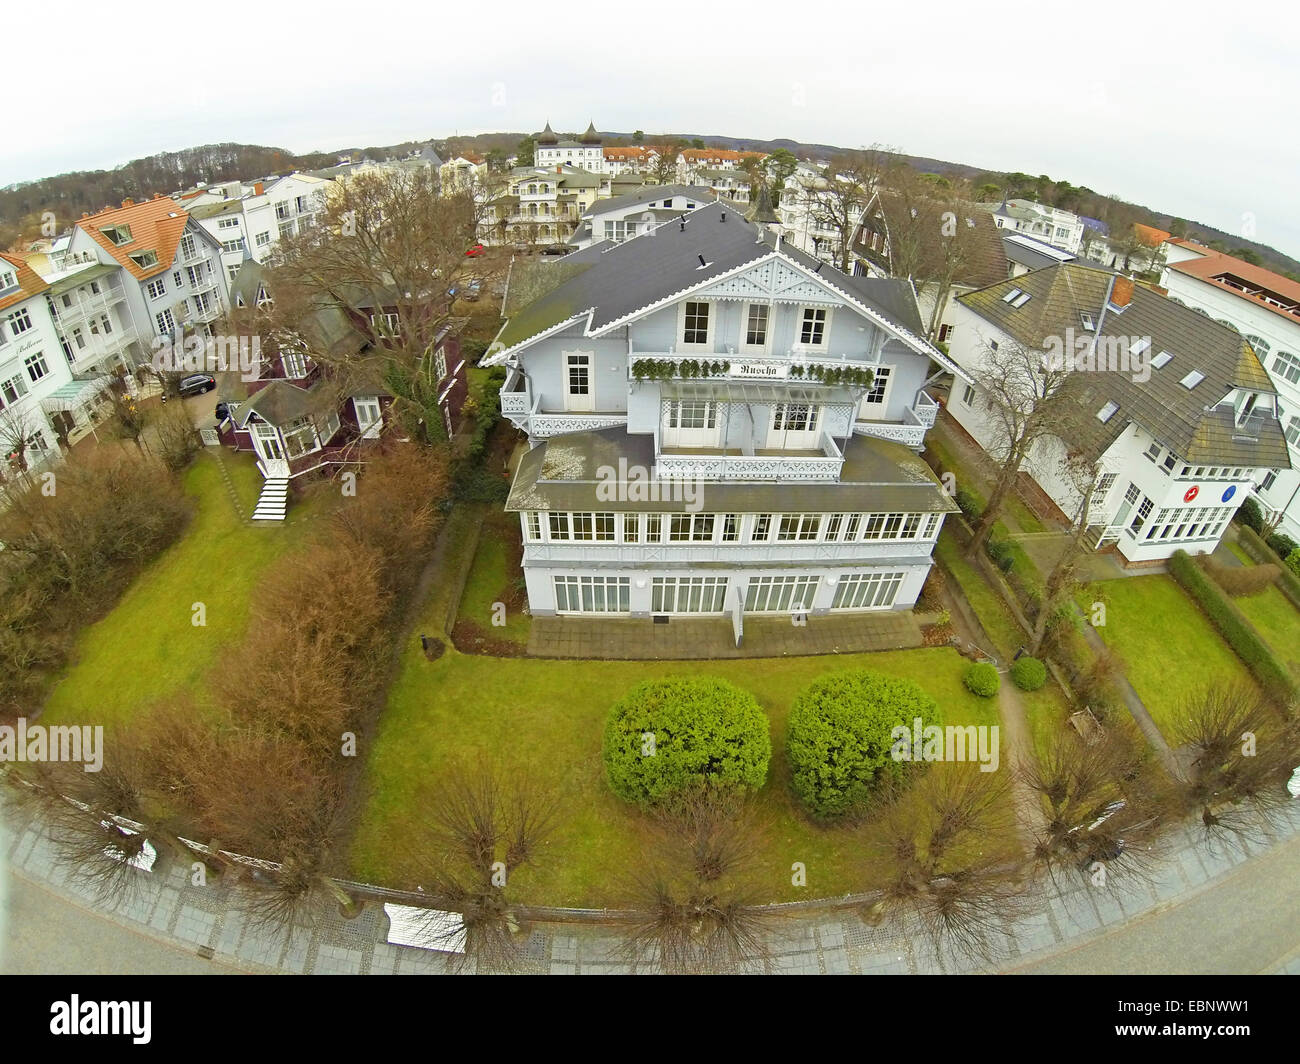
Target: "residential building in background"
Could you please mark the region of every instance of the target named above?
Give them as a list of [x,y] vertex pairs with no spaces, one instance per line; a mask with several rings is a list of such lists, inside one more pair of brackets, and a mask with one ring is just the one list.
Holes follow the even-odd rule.
[[505,325],[484,365],[507,367],[501,398],[502,414],[528,435],[531,447],[516,472],[506,509],[520,514],[529,605],[534,615],[730,616],[739,642],[746,615],[910,609],[922,587],[940,526],[954,506],[918,454],[938,406],[924,389],[942,373],[963,373],[922,339],[915,298],[906,282],[846,276],[791,248],[767,227],[746,221],[730,205],[713,202],[660,226],[650,236],[588,247],[555,263],[516,264]]
[[[1288,445],[1278,418],[1277,391],[1255,352],[1236,330],[1216,323],[1123,276],[1077,263],[1065,263],[1026,274],[959,297],[953,312],[956,324],[949,346],[951,357],[975,379],[999,349],[1016,344],[1031,356],[1051,351],[1053,342],[1081,338],[1097,356],[1095,365],[1072,370],[1081,385],[1082,413],[1068,425],[1068,441],[1049,435],[1036,443],[1022,469],[1071,521],[1087,493],[1091,547],[1113,547],[1127,564],[1161,562],[1180,549],[1194,555],[1212,552],[1237,509],[1269,469],[1289,469]],[[995,458],[1002,443],[994,407],[980,384],[956,382],[946,408],[965,430]]]
[[1170,298],[1241,333],[1264,365],[1279,395],[1279,414],[1288,446],[1290,465],[1266,469],[1260,478],[1258,498],[1268,520],[1280,522],[1281,530],[1300,541],[1300,282],[1188,240],[1170,238],[1165,245],[1166,263],[1160,279]]
[[585,133],[578,140],[568,139],[562,140],[554,133],[548,120],[542,132],[535,137],[534,164],[540,167],[553,167],[557,165],[580,168],[590,173],[605,173],[606,169],[602,139],[594,128],[594,123],[590,123]]
[[997,206],[988,205],[987,209],[991,208],[995,222],[999,228],[1014,230],[1062,249],[1073,255],[1080,255],[1085,227],[1081,217],[1065,210],[1022,199],[1007,199]]
[[580,249],[600,242],[619,243],[645,233],[660,223],[672,220],[716,198],[708,187],[674,185],[647,185],[630,194],[598,200],[582,214],[580,227],[569,239],[569,243]]

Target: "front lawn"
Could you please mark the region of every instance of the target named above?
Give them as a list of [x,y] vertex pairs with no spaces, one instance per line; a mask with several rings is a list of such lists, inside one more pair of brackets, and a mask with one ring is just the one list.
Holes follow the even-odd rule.
[[[522,579],[521,560],[522,554],[521,533],[518,515],[493,507],[485,518],[457,614],[457,643],[464,649],[471,645],[474,637],[479,635],[490,640],[503,640],[522,648],[528,643],[531,619],[523,610],[527,598],[518,583]],[[503,627],[494,626],[494,619],[503,616],[506,623]]]
[[1300,614],[1277,586],[1271,584],[1258,594],[1234,598],[1234,602],[1272,649],[1278,660],[1290,668],[1293,674],[1300,675]]
[[1251,675],[1195,604],[1170,576],[1162,574],[1111,580],[1090,584],[1081,590],[1077,599],[1087,618],[1091,619],[1093,602],[1103,602],[1106,607],[1105,625],[1097,630],[1107,644],[1118,649],[1126,665],[1126,676],[1168,740],[1174,741],[1179,711],[1188,700],[1202,694],[1210,685],[1225,682],[1252,685]]
[[[285,525],[249,525],[238,518],[215,457],[203,452],[184,475],[185,490],[197,499],[197,512],[183,536],[140,574],[111,613],[79,634],[70,664],[56,683],[43,711],[42,723],[91,723],[111,725],[125,721],[157,700],[185,691],[203,703],[220,693],[209,690],[208,673],[245,634],[249,607],[258,579],[267,566],[298,540],[298,528],[319,503],[293,501]],[[249,455],[223,455],[241,502],[255,499],[262,481]],[[238,663],[231,661],[222,670],[223,682],[238,683]],[[195,604],[202,603],[206,614],[206,626],[192,624]]]
[[941,532],[935,551],[936,556],[958,584],[958,591],[968,602],[993,644],[990,648],[1003,661],[1009,660],[1026,637],[997,590],[992,587],[982,572],[964,558],[961,548],[950,529],[945,527]]
[[[415,639],[408,648],[367,762],[368,795],[351,854],[354,875],[373,883],[398,883],[402,843],[420,816],[419,791],[454,759],[484,760],[515,770],[525,766],[529,775],[557,791],[565,822],[540,862],[519,872],[518,899],[536,904],[600,907],[620,904],[620,882],[644,864],[645,843],[643,818],[609,791],[601,758],[602,729],[610,706],[633,685],[645,679],[697,674],[720,676],[753,693],[771,720],[774,761],[757,804],[767,824],[762,860],[765,893],[772,901],[831,896],[873,887],[848,830],[817,828],[802,816],[789,793],[785,751],[786,716],[794,696],[815,677],[836,669],[864,667],[915,680],[939,702],[948,724],[999,724],[996,701],[978,699],[960,683],[967,661],[948,648],[843,656],[703,662],[611,662],[501,658],[462,654],[451,649],[433,663],[425,660]],[[807,888],[791,886],[791,865],[798,860],[807,867]]]

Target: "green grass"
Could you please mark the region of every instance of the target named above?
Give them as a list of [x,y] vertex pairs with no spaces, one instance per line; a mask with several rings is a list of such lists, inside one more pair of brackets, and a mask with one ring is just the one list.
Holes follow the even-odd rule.
[[505,612],[506,623],[504,627],[493,627],[494,605],[505,598],[511,586],[522,574],[517,562],[511,555],[511,544],[518,544],[520,536],[518,516],[494,510],[484,522],[457,615],[458,620],[467,620],[488,632],[492,638],[527,645],[532,619],[519,608],[510,607]]
[[1217,682],[1253,685],[1249,672],[1191,599],[1169,575],[1153,575],[1098,582],[1083,588],[1077,598],[1086,616],[1091,617],[1093,602],[1106,603],[1105,625],[1097,629],[1106,644],[1117,648],[1125,661],[1127,677],[1167,739],[1174,740],[1181,707]]
[[[197,499],[197,512],[183,536],[139,575],[111,613],[79,634],[71,662],[55,684],[41,719],[48,723],[96,722],[111,725],[126,722],[154,701],[183,692],[192,693],[201,704],[219,693],[210,689],[209,672],[245,634],[255,584],[268,565],[298,541],[298,528],[316,504],[291,503],[285,525],[249,527],[238,519],[214,456],[202,454],[184,476],[185,491]],[[255,499],[261,480],[251,460],[227,455],[224,460],[242,500]],[[205,605],[206,627],[192,624],[194,603]],[[223,673],[224,682],[238,683],[238,669],[233,665]]]
[[1284,664],[1300,678],[1300,616],[1300,614],[1280,590],[1274,585],[1270,585],[1259,594],[1234,598],[1233,601],[1270,646],[1280,662]]
[[[958,488],[964,488],[978,499],[981,509],[985,507],[994,482],[980,470],[973,469],[969,464],[958,459],[955,452],[932,431],[926,438],[926,450],[933,453],[943,468],[956,474]],[[1000,518],[1007,523],[1005,531],[996,533],[1004,539],[1006,531],[1025,533],[1047,531],[1046,527],[1017,495],[1012,491],[1004,501]]]
[[[601,759],[602,730],[610,706],[633,685],[645,679],[697,674],[719,675],[754,693],[771,720],[774,755],[768,781],[757,802],[767,826],[761,862],[764,894],[774,900],[829,896],[872,887],[871,875],[846,828],[819,828],[803,818],[789,793],[784,749],[787,714],[794,696],[817,676],[841,668],[866,667],[917,681],[940,703],[947,724],[998,724],[996,701],[975,698],[960,683],[967,661],[948,648],[844,656],[703,662],[609,662],[498,658],[462,654],[450,649],[434,663],[426,662],[415,639],[407,649],[369,758],[367,802],[351,853],[353,873],[370,882],[400,883],[400,843],[420,816],[421,792],[452,760],[486,758],[513,771],[523,766],[533,778],[556,789],[565,820],[539,865],[521,870],[515,883],[521,900],[537,904],[607,907],[619,904],[622,878],[642,865],[645,847],[643,817],[609,792]],[[801,860],[809,871],[807,888],[791,886],[791,864]]]
[[1241,561],[1244,566],[1252,566],[1256,564],[1255,560],[1242,548],[1238,544],[1234,542],[1225,541],[1225,545],[1230,552]]
[[[1043,688],[1033,692],[1018,692],[1024,705],[1031,736],[1036,750],[1042,752],[1049,749],[1052,738],[1063,730],[1069,728],[1068,718],[1071,710],[1062,691],[1051,677]],[[1011,683],[1010,676],[1003,676],[1003,683]]]
[[970,605],[994,645],[993,649],[1000,658],[1008,659],[1025,640],[1025,635],[1011,614],[999,593],[990,586],[984,574],[963,558],[961,548],[946,528],[941,533],[935,553],[959,585],[960,591]]

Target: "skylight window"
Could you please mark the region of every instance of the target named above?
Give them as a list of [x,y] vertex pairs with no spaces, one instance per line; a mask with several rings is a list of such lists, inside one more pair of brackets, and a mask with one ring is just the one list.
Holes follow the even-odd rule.
[[1082,326],[1085,330],[1090,332],[1095,330],[1095,323],[1091,314],[1083,312],[1080,315]]
[[1097,419],[1104,423],[1108,422],[1111,418],[1119,409],[1118,404],[1112,401],[1108,401],[1096,414]]
[[1014,288],[1001,298],[1004,303],[1010,303],[1015,299],[1022,294],[1020,288]]
[[1030,293],[1021,293],[1011,304],[1012,307],[1017,309],[1024,306],[1032,297]]
[[1173,357],[1171,353],[1161,350],[1151,361],[1151,366],[1157,369],[1161,368],[1169,363]]
[[1130,354],[1135,355],[1139,355],[1146,351],[1151,345],[1151,339],[1146,337],[1142,337],[1134,340],[1130,347]]
[[1183,386],[1189,390],[1193,389],[1205,379],[1205,375],[1199,371],[1193,370],[1186,375],[1180,382]]

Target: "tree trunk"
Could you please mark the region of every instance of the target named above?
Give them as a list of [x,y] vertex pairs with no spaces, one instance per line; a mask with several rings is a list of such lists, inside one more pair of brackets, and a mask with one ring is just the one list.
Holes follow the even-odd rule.
[[983,512],[977,522],[965,554],[967,560],[974,560],[990,535],[993,526],[997,521],[1002,504],[1010,492],[1018,475],[1022,454],[1019,444],[1011,453],[999,472],[993,491]]

